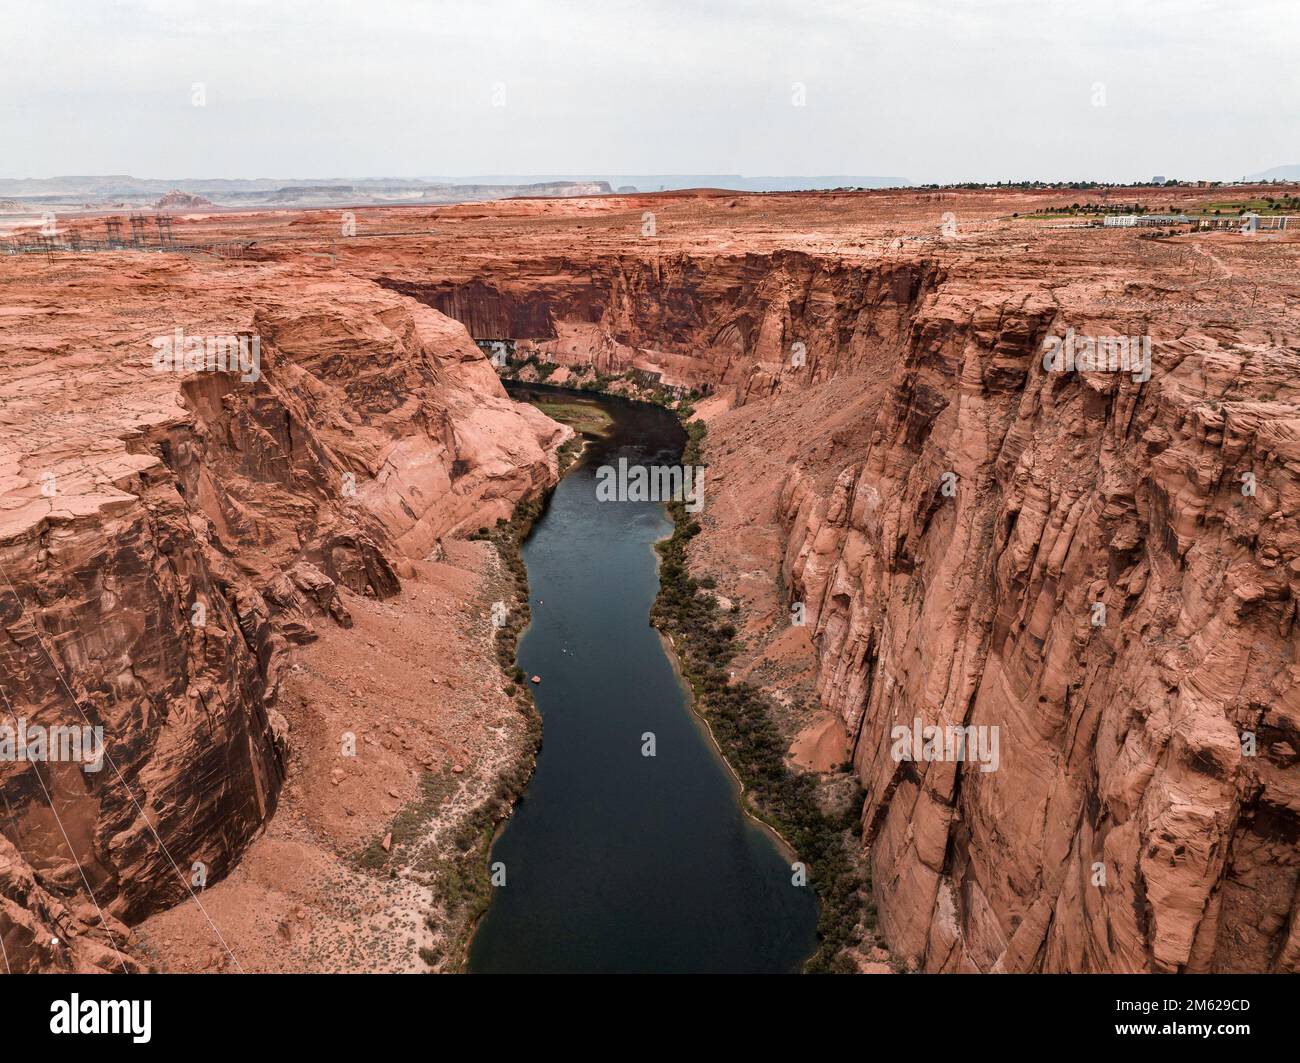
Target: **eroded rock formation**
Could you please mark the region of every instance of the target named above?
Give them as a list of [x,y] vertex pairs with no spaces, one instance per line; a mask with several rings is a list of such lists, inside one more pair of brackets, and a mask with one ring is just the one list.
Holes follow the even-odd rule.
[[[95,311],[80,310],[66,292],[20,291],[9,305],[0,384],[0,680],[7,723],[102,728],[106,753],[101,771],[75,763],[0,762],[0,793],[5,798],[2,932],[11,969],[113,968],[131,961],[124,926],[225,875],[274,810],[283,775],[285,725],[274,707],[289,643],[311,640],[316,623],[350,623],[336,587],[382,599],[398,591],[397,559],[426,556],[442,537],[490,523],[554,477],[554,450],[568,432],[529,407],[515,407],[462,327],[429,309],[363,281],[318,279],[277,265],[203,270],[172,261],[118,279],[107,269],[95,279]],[[261,363],[224,372],[159,369],[149,340],[179,328],[189,337],[258,336]],[[81,899],[72,919],[54,893]],[[104,921],[86,930],[86,906]]]
[[[325,211],[295,218],[291,244],[272,215],[185,220],[180,238],[250,240],[255,261],[219,268],[66,269],[64,302],[19,281],[0,383],[0,558],[11,574],[0,673],[35,713],[70,713],[44,649],[61,665],[80,703],[130,736],[122,756],[149,820],[98,781],[53,774],[105,911],[121,918],[184,895],[148,846],[148,821],[194,860],[221,823],[223,849],[236,854],[274,803],[279,769],[273,704],[283,647],[348,616],[342,596],[391,594],[397,557],[428,555],[441,537],[485,525],[549,478],[555,426],[507,404],[472,340],[508,340],[558,363],[614,375],[630,370],[708,394],[709,456],[731,479],[711,482],[698,545],[730,598],[780,630],[790,599],[806,606],[808,629],[778,638],[781,667],[808,656],[818,702],[844,722],[845,751],[867,792],[863,821],[882,936],[897,961],[931,970],[1295,970],[1300,964],[1296,628],[1300,326],[1296,236],[1121,233],[1023,217],[1063,200],[1060,191],[739,196],[697,192],[467,205],[417,214],[360,213],[352,242]],[[0,877],[0,892],[41,934],[78,889],[25,772],[6,765],[0,787],[22,810],[4,832],[37,872]],[[176,380],[127,366],[151,337],[184,322],[196,331],[260,335],[263,376],[247,385],[202,373]],[[1152,374],[1046,371],[1042,342],[1066,332],[1151,337]],[[898,759],[892,730],[919,724],[997,729],[999,764]],[[36,966],[102,966],[105,931],[81,918],[82,956],[27,953]],[[176,782],[182,764],[203,774],[212,735],[233,769],[201,792]],[[338,271],[302,267],[301,241],[315,239],[339,260]],[[202,600],[214,630],[200,634],[184,621]],[[1180,210],[1218,192],[1171,189]],[[88,296],[113,308],[109,317],[72,309]],[[57,477],[58,496],[41,495],[44,472]],[[87,412],[108,401],[106,428]]]
[[[881,405],[865,459],[845,469],[828,495],[810,490],[796,471],[782,497],[790,535],[784,570],[794,596],[806,601],[818,648],[821,699],[844,717],[867,795],[864,824],[884,934],[897,955],[932,970],[1294,970],[1300,962],[1297,735],[1296,614],[1300,560],[1295,333],[1249,334],[1234,342],[1188,327],[1156,333],[1154,379],[1140,384],[1124,373],[1046,373],[1041,340],[1083,316],[1041,295],[1000,303],[940,295],[918,316]],[[900,761],[892,752],[892,729],[921,725],[997,728],[1001,764]]]
[[577,264],[560,258],[521,258],[506,277],[452,279],[426,284],[380,276],[380,283],[418,299],[463,322],[475,338],[522,340],[560,366],[590,365],[606,376],[639,369],[674,387],[732,390],[741,402],[769,396],[785,375],[793,386],[806,386],[863,363],[895,344],[920,298],[937,283],[943,272],[933,260],[921,259],[863,265],[798,250],[771,254],[610,256]]
[[[665,381],[752,404],[844,376],[858,380],[872,413],[862,429],[806,423],[774,514],[789,535],[782,576],[791,598],[806,604],[819,669],[818,698],[845,721],[853,762],[867,792],[864,823],[883,935],[900,961],[932,970],[1293,971],[1300,963],[1296,647],[1296,443],[1300,353],[1294,241],[1192,236],[1172,242],[980,221],[966,234],[897,237],[866,260],[824,250],[704,253],[696,245],[702,228],[644,256],[526,258],[508,280],[487,273],[408,290],[466,321],[477,336],[539,337],[536,347],[560,364],[654,371]],[[1152,379],[1114,372],[1047,372],[1043,340],[1071,331],[1100,336],[1147,335],[1153,344]],[[997,771],[957,762],[901,762],[892,752],[894,727],[995,728],[1001,742]],[[754,456],[775,441],[721,434],[712,443]]]

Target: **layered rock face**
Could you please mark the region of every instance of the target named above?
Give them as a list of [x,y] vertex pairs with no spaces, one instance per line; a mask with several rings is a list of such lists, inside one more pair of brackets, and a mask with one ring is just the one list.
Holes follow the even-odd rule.
[[[1114,372],[1050,373],[1042,367],[1043,339],[1072,327],[1105,334],[1126,317],[1068,290],[1003,294],[956,284],[931,298],[915,319],[882,399],[865,458],[844,469],[831,492],[819,492],[795,469],[782,494],[790,540],[783,570],[793,597],[805,601],[819,659],[819,695],[846,720],[855,765],[867,791],[864,822],[883,934],[898,957],[933,971],[1293,971],[1299,968],[1300,694],[1295,621],[1300,579],[1299,351],[1288,327],[1154,325],[1152,380]],[[984,762],[900,758],[896,728],[981,728],[998,753]]]
[[[517,500],[554,479],[554,450],[568,432],[533,409],[513,405],[464,329],[426,307],[351,278],[323,280],[308,270],[268,265],[215,268],[156,258],[121,277],[106,260],[91,283],[93,310],[69,288],[11,290],[0,389],[0,684],[11,726],[102,728],[103,766],[14,758],[0,760],[5,846],[0,852],[0,929],[10,970],[111,969],[132,965],[125,926],[222,878],[274,810],[284,771],[285,724],[273,706],[290,644],[312,640],[317,623],[351,623],[335,587],[381,598],[397,592],[399,558],[426,556],[442,537],[508,515]],[[178,327],[188,337],[257,337],[257,361],[221,370],[159,367],[157,336],[175,338]]]
[[[898,960],[933,971],[1291,971],[1300,967],[1300,734],[1296,654],[1300,245],[1293,235],[1188,234],[1169,239],[1027,217],[1077,195],[1060,191],[894,192],[740,197],[699,193],[485,204],[414,213],[361,212],[350,243],[327,211],[286,219],[268,214],[183,221],[179,238],[250,240],[260,261],[216,268],[132,256],[126,275],[80,262],[51,289],[8,276],[0,357],[0,558],[15,587],[0,581],[0,690],[18,690],[25,715],[79,722],[53,661],[88,714],[125,742],[108,746],[141,803],[138,811],[111,774],[0,764],[10,855],[0,846],[0,934],[23,969],[111,968],[123,920],[181,897],[194,861],[226,867],[274,806],[282,764],[274,702],[285,647],[349,616],[339,594],[392,595],[400,557],[436,552],[439,537],[485,525],[550,478],[556,426],[507,403],[472,340],[515,339],[553,361],[711,391],[709,457],[738,483],[712,483],[692,563],[736,576],[749,634],[788,616],[775,588],[805,605],[808,632],[783,632],[773,684],[796,654],[812,653],[818,700],[841,718],[866,801],[862,815],[881,933]],[[148,340],[183,323],[189,332],[259,335],[261,377],[147,371]],[[1151,336],[1152,374],[1044,369],[1044,339],[1076,334]],[[897,733],[964,727],[985,761],[900,757]],[[300,240],[336,251],[339,271],[302,267]],[[1223,193],[1179,187],[1167,193],[1184,210]],[[106,918],[93,911],[68,848],[77,852]],[[153,822],[182,874],[149,846]],[[39,782],[51,782],[60,821],[50,815]]]
[[865,265],[800,251],[780,251],[772,254],[701,255],[685,251],[655,256],[604,256],[578,264],[558,258],[522,259],[506,278],[454,278],[431,283],[380,277],[381,284],[414,297],[463,322],[476,339],[527,340],[548,359],[564,366],[592,365],[602,374],[614,375],[637,368],[674,386],[729,390],[741,402],[771,395],[783,382],[804,387],[880,357],[897,346],[920,299],[940,281],[943,271],[935,261],[923,258]]
[[[470,255],[450,266],[413,266],[395,286],[461,319],[480,338],[530,338],[554,361],[617,373],[632,367],[750,404],[851,375],[877,410],[865,439],[809,425],[779,506],[790,539],[782,576],[791,597],[806,604],[819,670],[819,699],[845,720],[854,764],[868,794],[863,817],[883,935],[901,960],[931,970],[1294,970],[1297,965],[1298,800],[1295,641],[1297,335],[1296,242],[1191,236],[1172,242],[1038,227],[971,215],[972,205],[953,201],[962,229],[953,239],[867,226],[854,251],[824,245],[856,243],[825,217],[803,250],[736,250],[763,242],[751,205],[748,232],[714,253],[700,247],[725,212],[677,229],[675,243],[634,255],[611,253],[608,228],[586,238],[589,249],[525,255],[507,278]],[[1120,372],[1046,372],[1042,363],[1046,336],[1151,336],[1152,380]],[[963,762],[898,759],[895,727],[976,727],[999,746],[996,771]],[[837,480],[823,481],[836,450],[847,455]],[[720,436],[715,446],[755,446]]]

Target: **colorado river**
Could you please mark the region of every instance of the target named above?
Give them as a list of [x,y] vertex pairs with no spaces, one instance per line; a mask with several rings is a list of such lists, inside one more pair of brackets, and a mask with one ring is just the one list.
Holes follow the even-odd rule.
[[[529,578],[532,622],[519,643],[518,664],[543,682],[533,690],[544,724],[543,747],[526,794],[491,851],[490,860],[504,865],[506,884],[497,888],[471,945],[471,972],[784,972],[797,970],[815,946],[816,900],[810,887],[793,885],[790,863],[769,835],[741,811],[739,788],[689,708],[687,693],[647,617],[659,587],[654,542],[671,532],[670,518],[660,502],[597,501],[596,469],[626,456],[630,463],[675,463],[685,438],[674,415],[655,407],[581,393],[511,385],[514,397],[589,403],[611,415],[614,424],[561,481],[522,550]],[[652,733],[655,756],[642,755]]]

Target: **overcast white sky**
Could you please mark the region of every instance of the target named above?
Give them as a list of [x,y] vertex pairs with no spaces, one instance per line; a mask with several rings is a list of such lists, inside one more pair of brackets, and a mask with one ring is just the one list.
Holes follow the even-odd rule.
[[[1300,160],[1300,0],[856,0],[281,0],[0,0],[0,177],[125,173],[141,177],[327,177],[579,173],[740,173],[748,175],[894,175],[917,181],[1086,178],[1114,180],[1167,176],[1230,178]],[[193,83],[206,86],[206,107],[192,106]],[[793,106],[795,82],[805,85],[806,106]],[[504,106],[493,106],[496,83],[504,84]]]

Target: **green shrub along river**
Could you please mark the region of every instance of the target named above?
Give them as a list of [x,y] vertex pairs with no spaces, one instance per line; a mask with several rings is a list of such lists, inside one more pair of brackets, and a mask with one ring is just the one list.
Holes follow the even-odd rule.
[[[854,812],[829,816],[818,803],[815,780],[785,767],[785,742],[759,689],[729,682],[727,664],[737,652],[735,627],[685,567],[686,542],[700,529],[681,503],[600,500],[596,486],[601,465],[701,465],[703,429],[658,406],[585,392],[510,383],[511,395],[563,412],[585,431],[587,447],[546,502],[520,507],[503,552],[522,595],[499,647],[508,682],[530,684],[545,729],[535,773],[508,823],[492,847],[489,862],[504,869],[505,885],[490,890],[489,905],[469,948],[470,971],[679,972],[782,972],[829,969],[857,922],[857,881],[844,843],[856,826]],[[744,795],[709,737],[710,732],[744,786]],[[680,676],[656,627],[674,643]]]

